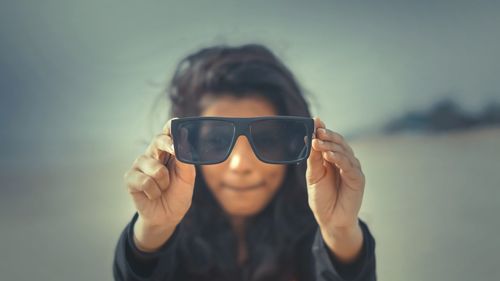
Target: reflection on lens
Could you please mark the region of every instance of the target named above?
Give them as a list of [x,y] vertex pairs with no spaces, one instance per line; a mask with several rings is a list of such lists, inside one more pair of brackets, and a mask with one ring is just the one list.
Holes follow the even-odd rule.
[[234,133],[234,128],[232,123],[218,120],[191,120],[180,124],[178,129],[179,135],[178,137],[179,141],[177,144],[178,149],[178,153],[177,157],[181,160],[192,162],[197,162],[203,164],[218,162],[222,161],[228,152],[229,150]]
[[304,157],[307,150],[306,142],[307,138],[307,129],[304,123],[296,120],[261,120],[253,123],[250,129],[251,135],[253,139],[257,155],[262,159],[266,161],[294,161]]

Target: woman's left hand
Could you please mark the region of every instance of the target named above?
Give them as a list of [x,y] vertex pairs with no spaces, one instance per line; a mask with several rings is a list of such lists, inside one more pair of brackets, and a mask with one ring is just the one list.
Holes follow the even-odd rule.
[[352,149],[340,134],[326,128],[325,124],[317,117],[314,120],[316,132],[316,136],[312,141],[312,149],[307,161],[307,168],[306,175],[309,205],[317,221],[323,232],[334,233],[338,230],[352,230],[358,228],[358,213],[360,209],[365,185],[365,177],[361,169],[359,160],[355,157]]

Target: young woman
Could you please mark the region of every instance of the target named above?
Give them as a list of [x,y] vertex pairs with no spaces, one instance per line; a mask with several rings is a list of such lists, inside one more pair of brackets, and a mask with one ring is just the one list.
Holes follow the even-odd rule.
[[[269,155],[292,143],[289,136],[296,133],[295,129],[281,129],[269,126],[274,131],[263,133],[244,131],[245,135],[227,136],[222,133],[215,134],[225,149],[233,145],[222,161],[205,165],[187,162],[181,158],[180,137],[175,142],[171,124],[188,117],[254,118],[288,116],[311,117],[306,100],[293,75],[277,57],[264,46],[252,44],[235,47],[217,46],[203,49],[184,58],[179,64],[167,92],[172,106],[170,114],[173,118],[166,123],[161,133],[155,137],[143,155],[139,156],[125,175],[126,185],[137,210],[131,221],[124,229],[116,247],[113,271],[116,280],[360,280],[376,280],[375,241],[366,224],[358,217],[365,185],[365,178],[359,162],[350,146],[341,135],[327,128],[324,122],[316,117],[311,122],[312,140],[305,160],[295,164],[270,163],[262,160],[263,150],[256,149],[257,139],[262,138]],[[206,157],[214,159],[213,149]],[[308,143],[306,135],[303,145]]]

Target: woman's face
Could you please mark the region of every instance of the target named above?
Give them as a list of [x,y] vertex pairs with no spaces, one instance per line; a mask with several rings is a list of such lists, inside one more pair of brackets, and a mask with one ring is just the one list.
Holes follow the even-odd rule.
[[[286,169],[285,165],[268,164],[260,161],[255,155],[249,142],[245,136],[240,136],[237,140],[231,153],[226,161],[218,164],[200,166],[207,186],[226,212],[232,216],[250,216],[256,214],[266,206],[280,186],[284,178]],[[200,116],[239,117],[251,117],[277,115],[275,108],[270,102],[263,98],[254,96],[239,98],[227,95],[207,99],[203,101],[203,109]]]

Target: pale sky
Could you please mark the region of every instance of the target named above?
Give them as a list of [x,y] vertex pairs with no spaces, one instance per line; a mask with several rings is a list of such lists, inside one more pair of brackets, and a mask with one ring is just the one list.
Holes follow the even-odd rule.
[[[45,152],[50,155],[60,145],[84,144],[93,142],[128,146],[140,139],[148,139],[162,127],[157,113],[156,121],[149,119],[151,106],[170,76],[180,58],[201,47],[219,43],[237,44],[252,42],[265,44],[278,54],[296,75],[301,85],[315,96],[316,102],[312,102],[313,113],[325,119],[329,127],[341,133],[348,133],[380,125],[408,110],[429,107],[437,98],[450,96],[473,112],[492,99],[500,99],[500,1],[208,1],[12,1],[0,4],[0,115],[2,154],[9,155]],[[156,111],[166,109],[163,103]]]

